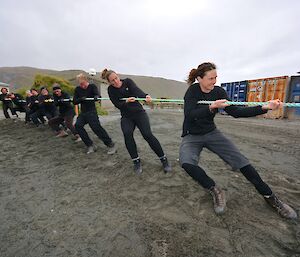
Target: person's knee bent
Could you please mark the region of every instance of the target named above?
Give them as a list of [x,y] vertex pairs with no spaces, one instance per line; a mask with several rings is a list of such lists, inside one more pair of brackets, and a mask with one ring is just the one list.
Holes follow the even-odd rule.
[[185,170],[187,170],[189,166],[190,165],[192,165],[188,163],[184,163],[180,165],[182,166],[181,167]]
[[143,138],[147,141],[150,141],[154,139],[155,138],[153,134],[152,135],[151,131],[147,132],[142,134]]

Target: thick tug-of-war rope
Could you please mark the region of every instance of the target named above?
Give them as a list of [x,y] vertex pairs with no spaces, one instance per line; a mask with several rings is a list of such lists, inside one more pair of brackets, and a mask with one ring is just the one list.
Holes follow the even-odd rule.
[[[255,106],[262,105],[266,105],[269,103],[267,102],[241,102],[227,101],[226,104],[233,105],[251,105]],[[183,104],[185,100],[181,99],[166,99],[152,98],[152,102],[175,102],[173,103]],[[300,107],[300,103],[283,103],[283,106],[288,107]],[[197,102],[199,104],[211,104],[215,101],[208,101],[202,100]],[[144,101],[147,99],[145,98],[135,98],[135,100],[140,101]],[[123,98],[120,100],[127,100],[127,98]]]
[[[243,105],[252,106],[259,106],[266,105],[269,103],[267,102],[243,102],[227,101],[226,104],[233,105],[238,105],[245,106]],[[184,100],[182,99],[166,99],[156,98],[152,98],[152,102],[162,102],[171,103],[184,104]],[[300,103],[283,103],[284,108],[285,107],[291,107],[298,108],[300,107]],[[98,99],[92,98],[87,98],[83,101],[94,101],[107,100],[111,100],[108,98],[96,98]],[[215,101],[208,101],[202,100],[197,102],[199,104],[211,104]],[[73,101],[72,99],[61,99],[57,102],[68,102]],[[135,100],[140,101],[144,101],[147,99],[145,98],[135,98]],[[52,99],[47,99],[43,102],[54,102],[54,100]],[[126,100],[129,98],[123,98],[121,100]],[[25,100],[20,100],[20,102],[25,102]]]

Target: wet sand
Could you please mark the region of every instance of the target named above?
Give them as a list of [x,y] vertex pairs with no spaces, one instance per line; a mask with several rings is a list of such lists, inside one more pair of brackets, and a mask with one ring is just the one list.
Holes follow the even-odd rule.
[[[139,176],[134,174],[129,155],[126,150],[120,128],[118,114],[100,118],[104,127],[118,144],[118,154],[109,157],[102,142],[88,129],[90,135],[98,147],[98,151],[90,155],[85,154],[86,150],[82,142],[76,143],[69,138],[55,138],[49,128],[34,128],[25,125],[23,121],[0,120],[1,143],[0,166],[0,256],[7,257],[67,257],[71,256],[148,257],[180,257],[184,256],[195,257],[203,256],[238,257],[263,256],[300,257],[300,229],[299,220],[291,221],[283,219],[266,204],[262,198],[240,173],[233,171],[215,155],[206,150],[202,153],[200,164],[217,182],[226,191],[227,201],[227,212],[220,217],[214,214],[211,196],[206,192],[181,169],[178,162],[178,155],[183,113],[178,111],[148,111],[154,133],[160,141],[170,160],[173,167],[172,174],[164,174],[159,161],[137,130],[135,134],[142,161],[144,173]],[[234,141],[276,193],[284,200],[291,204],[299,213],[300,205],[300,121],[268,120],[255,118],[237,119],[221,115],[216,118],[217,127]]]

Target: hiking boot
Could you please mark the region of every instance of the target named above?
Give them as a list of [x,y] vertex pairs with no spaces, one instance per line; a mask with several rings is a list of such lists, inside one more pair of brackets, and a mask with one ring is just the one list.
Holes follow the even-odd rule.
[[96,152],[97,150],[96,146],[92,145],[93,146],[89,146],[87,152],[87,154],[90,154]]
[[59,131],[59,133],[55,136],[58,137],[64,137],[68,136],[68,132],[67,134],[64,130],[63,130]]
[[278,214],[284,218],[291,219],[295,219],[297,218],[297,214],[293,208],[292,208],[288,205],[284,203],[274,194],[270,195],[272,196],[264,196],[264,198],[268,204],[276,210],[277,210]]
[[209,191],[213,198],[214,206],[214,210],[216,214],[221,214],[225,212],[226,202],[224,190],[223,192],[219,187],[215,186],[212,186]]
[[110,144],[112,145],[107,146],[108,148],[107,154],[110,155],[112,155],[116,153],[117,151],[116,147],[114,143]]
[[133,160],[134,166],[134,171],[136,174],[140,174],[142,173],[142,169],[141,162],[140,158],[136,158],[138,159]]
[[170,165],[166,156],[164,156],[160,158],[160,160],[163,166],[164,172],[167,173],[172,171],[172,169]]

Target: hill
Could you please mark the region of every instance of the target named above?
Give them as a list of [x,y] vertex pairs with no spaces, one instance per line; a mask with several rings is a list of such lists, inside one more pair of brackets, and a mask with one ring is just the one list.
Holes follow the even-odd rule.
[[[81,70],[64,70],[62,71],[45,69],[41,69],[29,67],[0,67],[0,81],[10,84],[12,91],[22,87],[29,87],[33,84],[34,78],[36,74],[43,74],[47,75],[60,77],[69,81],[75,86],[76,82],[75,78],[77,74],[85,71]],[[137,84],[141,88],[146,92],[150,94],[155,97],[182,98],[187,88],[186,84],[182,82],[156,77],[152,77],[120,74],[120,77],[123,78],[128,77],[133,79]],[[102,84],[106,82],[101,79],[99,74],[92,78],[97,82]]]

